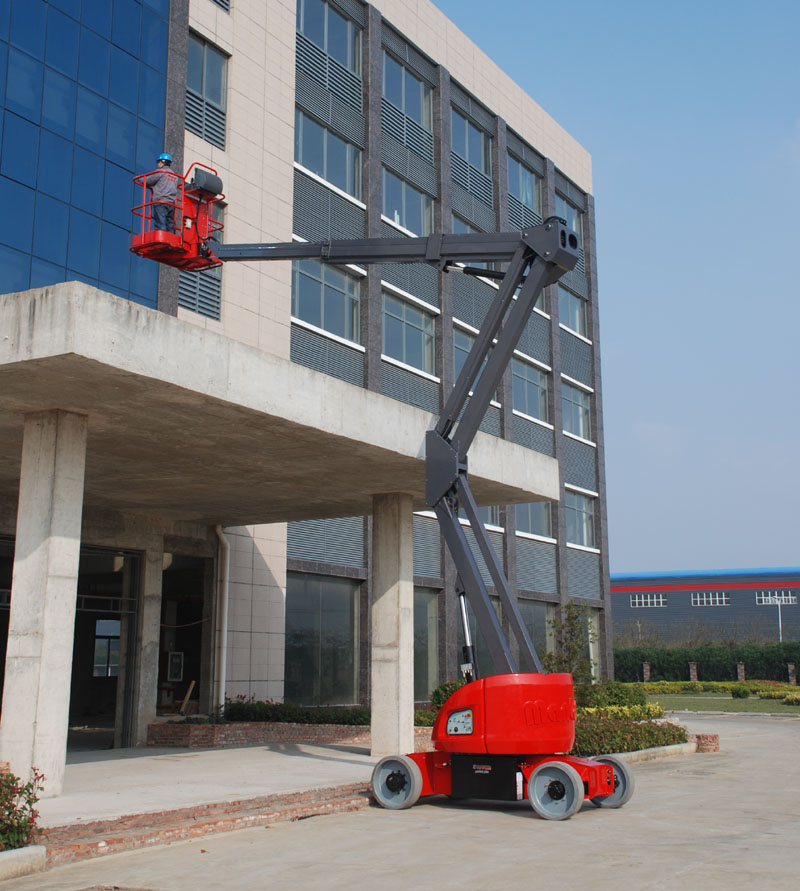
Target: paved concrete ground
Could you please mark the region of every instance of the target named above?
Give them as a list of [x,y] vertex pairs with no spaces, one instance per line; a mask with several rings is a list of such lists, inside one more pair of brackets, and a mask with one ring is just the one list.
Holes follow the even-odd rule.
[[[3,891],[69,891],[104,888],[180,891],[184,889],[334,889],[355,887],[401,889],[568,887],[596,891],[630,889],[769,889],[775,891],[799,887],[798,835],[800,828],[800,718],[731,715],[681,716],[692,733],[720,733],[721,753],[683,756],[633,765],[638,788],[629,804],[620,810],[599,810],[588,804],[568,822],[547,822],[535,818],[527,804],[508,806],[430,800],[406,811],[393,812],[374,807],[358,812],[224,834],[101,858],[2,883]],[[236,750],[237,758],[259,750]]]

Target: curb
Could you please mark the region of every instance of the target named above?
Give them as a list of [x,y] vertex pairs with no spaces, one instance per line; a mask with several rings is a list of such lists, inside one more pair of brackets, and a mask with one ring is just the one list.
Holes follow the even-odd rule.
[[46,867],[46,848],[41,845],[32,845],[27,847],[5,851],[0,851],[0,881],[44,871]]
[[629,763],[633,763],[656,760],[682,755],[696,754],[697,750],[697,741],[691,741],[686,743],[644,749],[632,752],[620,753],[616,756]]

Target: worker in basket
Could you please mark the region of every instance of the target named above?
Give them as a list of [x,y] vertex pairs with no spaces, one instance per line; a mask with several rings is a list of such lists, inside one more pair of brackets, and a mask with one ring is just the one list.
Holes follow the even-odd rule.
[[172,158],[169,153],[164,152],[158,156],[158,169],[146,177],[146,184],[152,193],[152,229],[175,233],[175,204],[178,197],[181,177],[171,170]]

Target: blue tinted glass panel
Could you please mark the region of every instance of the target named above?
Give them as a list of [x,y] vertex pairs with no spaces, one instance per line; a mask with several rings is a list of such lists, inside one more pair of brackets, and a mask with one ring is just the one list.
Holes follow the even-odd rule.
[[163,126],[165,109],[165,77],[146,66],[141,66],[140,71],[139,102],[139,115],[152,123]]
[[73,138],[75,125],[76,83],[49,68],[45,68],[42,108],[42,125],[70,139]]
[[134,113],[137,111],[139,65],[133,57],[116,47],[111,46],[111,54],[109,91],[109,98]]
[[140,171],[149,171],[155,169],[158,156],[164,150],[163,144],[163,128],[156,127],[140,119],[137,134],[136,169]]
[[97,218],[87,214],[73,207],[70,213],[68,252],[68,265],[70,269],[96,280],[98,275],[99,267],[101,221]]
[[[34,201],[34,194],[33,190],[0,176],[0,205],[6,210],[0,216],[0,242],[6,245],[30,253],[32,241]],[[0,285],[0,292],[6,292],[8,289]],[[4,273],[0,266],[0,282]]]
[[7,82],[6,107],[37,123],[40,121],[42,94],[42,65],[27,55],[12,48],[9,51],[8,66],[13,75]]
[[74,79],[77,69],[79,27],[76,22],[54,9],[50,9],[47,20],[46,52],[45,59],[48,64]]
[[0,41],[0,97],[5,97],[6,72],[8,53],[8,47],[6,43]]
[[11,43],[27,51],[38,58],[42,58],[44,53],[45,19],[46,8],[43,0],[25,0],[25,2],[15,2],[12,7],[10,37]]
[[95,215],[100,216],[102,209],[104,170],[105,166],[102,158],[76,145],[73,160],[73,177],[72,204]]
[[112,42],[138,58],[141,26],[141,7],[132,0],[115,0],[114,4],[112,22]]
[[100,279],[120,289],[127,291],[129,286],[130,268],[130,232],[109,223],[103,223],[102,236],[102,246],[100,268]]
[[130,289],[141,299],[135,301],[155,308],[158,282],[158,263],[132,255],[131,264]]
[[[2,164],[0,164],[0,172],[4,176],[11,178],[31,187],[35,185],[39,130],[34,124],[13,114],[6,112],[5,117],[2,142]],[[1,204],[4,210],[8,208],[9,204]]]
[[85,88],[79,86],[77,97],[76,130],[76,142],[99,153],[104,152],[106,140],[106,125],[107,103],[101,98]]
[[134,153],[135,149],[137,120],[134,115],[117,106],[110,104],[108,108],[108,120],[106,157],[133,171],[134,167]]
[[36,256],[63,267],[66,262],[66,253],[69,211],[68,205],[42,194],[38,194],[36,200],[34,227],[33,251]]
[[87,28],[82,28],[81,33],[80,59],[79,63],[78,78],[81,83],[104,95],[108,92],[110,43]]
[[8,293],[28,289],[30,280],[30,259],[29,255],[0,244],[0,293]]
[[70,196],[72,169],[73,143],[62,138],[46,130],[42,130],[40,134],[40,144],[37,187],[39,191],[43,192],[68,203]]
[[[80,13],[80,8],[81,4],[80,0],[49,0],[50,5],[58,8],[73,18],[78,20]],[[93,0],[85,0],[85,5],[92,5]]]
[[135,225],[131,211],[132,206],[136,203],[143,203],[143,195],[141,190],[134,195],[134,189],[131,172],[111,163],[106,163],[105,182],[103,201],[103,217],[121,227],[129,230]]
[[0,0],[0,39],[7,41],[9,37],[10,7],[11,0]]
[[143,5],[152,9],[165,18],[167,18],[169,13],[169,0],[143,0]]
[[142,21],[142,46],[141,57],[144,62],[162,73],[166,73],[166,65],[168,26],[165,20],[148,10],[143,10]]
[[52,264],[47,261],[32,257],[31,264],[30,287],[35,288],[43,287],[64,281],[66,276],[66,272],[63,266],[59,266]]
[[112,3],[107,2],[107,0],[86,0],[82,3],[81,18],[82,23],[109,40],[111,34],[112,10]]

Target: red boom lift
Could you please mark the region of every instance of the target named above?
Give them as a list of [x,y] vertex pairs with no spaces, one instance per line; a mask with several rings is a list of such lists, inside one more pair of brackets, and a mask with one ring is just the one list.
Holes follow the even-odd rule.
[[[620,807],[628,801],[634,790],[634,778],[625,762],[612,754],[591,759],[567,755],[574,742],[576,708],[571,674],[545,673],[498,559],[478,515],[468,481],[467,452],[542,289],[575,267],[580,252],[576,234],[557,216],[522,232],[460,235],[435,234],[422,238],[374,238],[313,243],[223,244],[214,240],[222,225],[213,221],[213,204],[221,199],[222,184],[214,170],[194,163],[182,183],[176,207],[177,234],[152,230],[144,176],[135,179],[143,188],[143,202],[132,210],[143,222],[130,247],[136,254],[184,269],[202,270],[219,266],[223,261],[309,259],[330,263],[424,262],[443,270],[499,279],[498,292],[436,425],[426,436],[426,500],[435,512],[457,570],[457,586],[465,637],[463,673],[468,682],[451,695],[439,712],[431,736],[436,751],[384,757],[371,775],[374,797],[385,808],[404,809],[429,794],[511,801],[528,799],[536,814],[548,820],[569,819],[587,799],[601,807]],[[459,507],[466,515],[528,672],[521,672],[490,600],[487,586],[459,521]],[[467,598],[486,639],[495,673],[478,679],[467,617]],[[505,272],[462,265],[470,262],[506,263]]]

